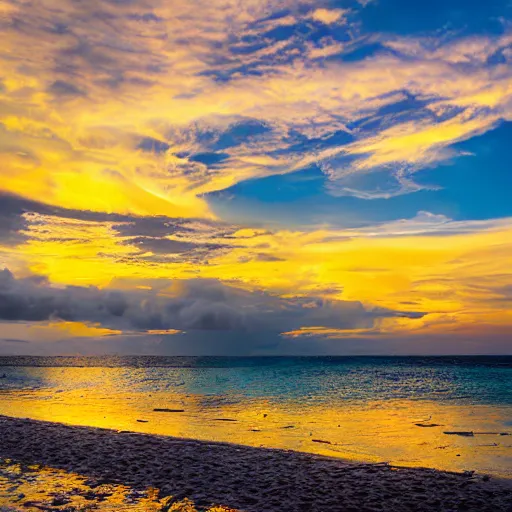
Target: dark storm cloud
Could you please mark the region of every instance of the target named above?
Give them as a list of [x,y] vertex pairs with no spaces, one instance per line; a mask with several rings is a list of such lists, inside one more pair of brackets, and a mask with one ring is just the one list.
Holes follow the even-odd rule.
[[43,276],[36,276],[16,279],[7,268],[0,272],[0,320],[13,321],[33,321],[56,320],[92,322],[107,328],[118,329],[128,332],[167,329],[215,331],[268,332],[279,333],[310,325],[341,329],[372,328],[375,318],[395,316],[417,317],[422,314],[398,312],[382,309],[368,311],[360,302],[338,301],[329,301],[318,298],[302,298],[284,299],[261,292],[252,292],[227,286],[216,280],[198,279],[169,281],[165,293],[149,290],[134,289],[130,291],[70,286],[63,288],[53,288]]

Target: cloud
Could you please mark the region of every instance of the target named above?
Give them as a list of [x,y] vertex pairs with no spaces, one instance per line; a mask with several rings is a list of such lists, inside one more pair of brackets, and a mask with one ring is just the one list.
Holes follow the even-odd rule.
[[[510,29],[505,23],[501,35],[400,37],[392,34],[366,33],[359,16],[362,7],[351,1],[350,10],[330,9],[327,3],[223,0],[172,3],[159,0],[148,5],[144,2],[96,2],[94,6],[73,2],[8,2],[1,20],[0,44],[8,57],[2,56],[3,88],[0,92],[1,151],[4,177],[1,189],[62,207],[125,214],[213,218],[204,194],[229,188],[241,181],[300,171],[316,165],[327,175],[329,193],[371,199],[415,192],[423,187],[414,182],[414,173],[458,156],[452,144],[493,128],[500,120],[512,118],[512,75],[510,71]],[[387,175],[374,188],[372,174]],[[411,99],[408,110],[400,111],[405,97]],[[341,132],[348,134],[345,143],[334,136]]]
[[329,25],[338,22],[344,15],[348,11],[341,9],[331,9],[331,10],[320,8],[313,11],[311,16],[314,20],[319,21],[327,25]]
[[[246,228],[197,219],[137,218],[80,211],[81,219],[68,218],[75,213],[57,209],[48,214],[22,213],[24,242],[0,253],[0,258],[16,269],[17,279],[5,270],[1,288],[1,316],[4,321],[23,323],[59,322],[78,323],[97,329],[120,331],[119,336],[157,336],[146,331],[186,330],[218,333],[227,331],[249,333],[267,332],[276,341],[280,332],[307,334],[312,346],[307,350],[314,352],[320,338],[365,339],[372,337],[439,335],[445,329],[469,335],[483,324],[494,335],[511,325],[509,286],[512,280],[507,264],[510,251],[510,219],[455,221],[443,215],[421,211],[413,218],[350,229],[327,228],[308,231],[293,231]],[[26,206],[44,210],[50,207],[21,202]],[[128,343],[132,350],[137,341],[132,337]],[[34,277],[36,272],[49,278]]]
[[[82,323],[91,329],[152,330],[223,327],[250,331],[258,318],[273,333],[309,327],[379,336],[417,326],[421,332],[448,326],[448,320],[469,329],[477,321],[498,330],[508,318],[506,263],[509,257],[510,219],[452,220],[455,205],[442,204],[408,219],[393,210],[411,199],[383,200],[428,189],[432,198],[437,184],[425,186],[418,173],[470,156],[458,144],[512,119],[511,24],[497,20],[494,33],[452,32],[444,27],[407,36],[369,30],[366,1],[332,2],[258,0],[128,1],[5,1],[0,9],[0,174],[0,268],[7,265],[18,278],[11,282],[3,316],[46,320],[56,313],[61,321]],[[252,217],[249,226],[220,219],[210,194],[221,191],[231,198],[236,184],[290,173],[316,174],[326,190],[308,189],[303,218],[308,217],[308,201],[322,202],[324,192],[330,194],[324,209],[375,199],[368,212],[386,202],[386,222],[344,230],[308,221],[308,227],[270,229]],[[288,199],[273,179],[260,185],[266,200]],[[430,314],[423,319],[396,317],[409,303]],[[165,298],[162,291],[173,282],[185,283],[177,297]],[[223,300],[202,297],[208,287],[225,290]],[[47,282],[23,281],[36,274],[47,275]],[[180,311],[171,315],[164,304],[166,300]]]
[[[46,261],[56,268],[63,264],[69,268],[71,254],[75,264],[75,270],[81,267],[86,276],[91,274],[91,264],[95,267],[94,278],[105,277],[105,285],[115,276],[129,275],[129,271],[125,266],[126,272],[119,271],[123,265],[156,267],[162,265],[162,274],[172,271],[164,265],[189,264],[208,264],[208,259],[214,259],[236,248],[238,244],[231,236],[238,231],[240,227],[217,221],[200,219],[161,217],[143,217],[59,208],[14,196],[0,194],[0,264],[12,266],[19,270],[24,267],[22,263],[37,253],[42,273]],[[66,274],[60,270],[58,279],[67,279]]]
[[149,152],[159,153],[163,153],[170,149],[170,145],[162,141],[149,137],[143,137],[137,146],[137,148]]
[[81,96],[85,93],[77,87],[71,83],[60,80],[57,80],[48,87],[48,91],[52,94],[61,99],[66,97]]
[[279,298],[263,292],[249,291],[225,285],[215,280],[200,279],[168,281],[161,282],[158,289],[140,289],[122,290],[72,286],[62,287],[51,286],[43,276],[32,276],[17,279],[7,268],[0,272],[0,320],[15,322],[35,322],[56,321],[85,323],[90,325],[88,333],[92,336],[100,332],[108,334],[115,333],[104,329],[127,333],[169,330],[239,331],[244,332],[270,332],[279,333],[302,326],[319,324],[344,329],[371,328],[376,318],[398,316],[417,317],[416,313],[396,312],[380,308],[368,309],[358,302],[330,301],[318,298]]
[[20,202],[18,202],[15,198],[0,195],[0,245],[7,247],[11,247],[19,244],[26,240],[26,238],[23,234],[24,228],[25,230],[29,222],[22,216],[25,212]]
[[416,216],[410,219],[402,219],[390,222],[354,229],[345,230],[344,235],[352,237],[388,237],[411,236],[444,236],[485,232],[500,231],[509,227],[512,223],[512,218],[481,220],[477,220],[455,221],[444,215],[436,214],[426,211],[418,211]]

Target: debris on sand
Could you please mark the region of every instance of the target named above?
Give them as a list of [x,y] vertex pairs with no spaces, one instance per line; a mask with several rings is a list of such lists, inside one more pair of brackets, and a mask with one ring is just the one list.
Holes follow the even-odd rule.
[[236,419],[228,418],[214,418],[213,421],[219,421],[230,422],[234,422],[238,421]]
[[432,423],[415,423],[416,426],[421,427],[428,428],[441,426],[443,425]]
[[312,439],[312,442],[326,444],[332,444],[332,442],[327,440],[316,439]]
[[505,432],[485,431],[483,432],[474,432],[474,435],[499,435],[503,436],[510,435],[510,433],[506,432]]
[[163,412],[176,413],[180,413],[185,412],[184,409],[174,409],[160,408],[156,408],[152,410],[155,412]]
[[445,431],[442,433],[449,435],[456,435],[468,437],[473,437],[477,435],[496,435],[505,436],[512,435],[508,432],[484,432],[464,431]]
[[71,501],[68,497],[63,494],[60,494],[55,496],[51,503],[52,506],[60,506],[65,505],[71,502]]
[[148,423],[148,420],[139,419],[135,420],[140,423]]

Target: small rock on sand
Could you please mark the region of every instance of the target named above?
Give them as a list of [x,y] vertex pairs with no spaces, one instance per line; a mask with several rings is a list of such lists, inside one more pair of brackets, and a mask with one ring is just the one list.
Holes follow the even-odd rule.
[[156,412],[161,412],[178,413],[185,412],[184,409],[177,409],[159,408],[154,408],[153,411]]
[[54,506],[60,506],[68,504],[71,500],[68,497],[64,496],[56,496],[52,501],[51,505]]

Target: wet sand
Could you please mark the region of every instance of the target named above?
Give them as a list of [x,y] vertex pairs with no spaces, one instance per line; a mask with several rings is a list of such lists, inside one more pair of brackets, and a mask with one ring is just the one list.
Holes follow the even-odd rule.
[[0,416],[0,456],[26,463],[37,463],[91,477],[101,483],[123,484],[141,490],[153,487],[159,490],[161,496],[171,495],[177,499],[190,498],[200,510],[213,505],[223,505],[248,512],[367,511],[437,511],[460,510],[484,512],[512,511],[512,488],[508,482],[479,475],[465,475],[420,468],[400,468],[381,464],[355,464],[332,458],[284,450],[256,448],[225,443],[217,443],[96,428],[72,426],[40,421]]
[[[9,459],[0,459],[0,512],[121,512],[199,512],[192,500],[185,498],[179,501],[171,497],[160,497],[157,489],[152,488],[142,491],[119,484],[114,484],[74,473],[48,467],[43,465],[19,463]],[[228,507],[214,506],[200,512],[240,512]]]
[[[0,415],[86,426],[201,440],[297,451],[368,463],[385,461],[398,466],[426,467],[457,472],[472,470],[485,474],[512,479],[512,435],[499,435],[512,432],[507,422],[512,414],[511,406],[454,405],[420,401],[391,401],[362,404],[306,404],[295,401],[238,400],[220,396],[188,395],[180,393],[122,393],[107,387],[104,391],[51,392],[47,390],[0,393]],[[475,431],[475,436],[446,435],[444,431]],[[184,410],[182,412],[161,412],[154,409]],[[312,442],[313,439],[326,440],[329,444]]]

